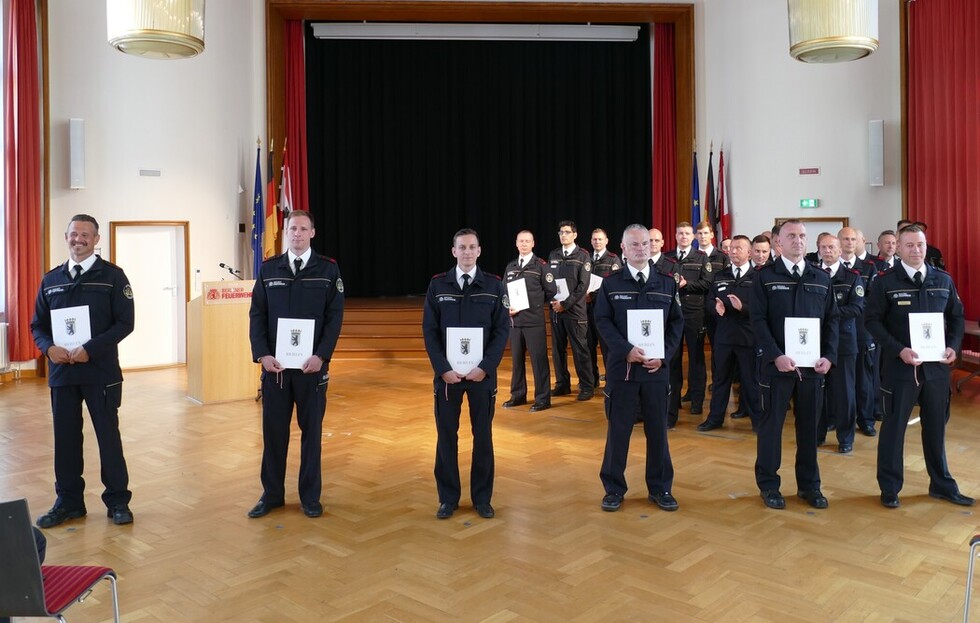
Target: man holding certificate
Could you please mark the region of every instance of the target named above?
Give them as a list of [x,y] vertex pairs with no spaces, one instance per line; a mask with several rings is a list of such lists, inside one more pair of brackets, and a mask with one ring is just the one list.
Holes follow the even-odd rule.
[[776,239],[782,253],[775,262],[759,269],[753,282],[753,302],[750,313],[756,344],[756,359],[759,365],[762,414],[758,424],[756,478],[765,506],[774,509],[785,509],[785,501],[779,490],[783,426],[790,399],[793,399],[797,447],[795,471],[799,497],[816,509],[826,508],[829,503],[820,490],[820,479],[817,461],[818,418],[822,408],[824,377],[836,361],[839,329],[837,305],[834,298],[830,276],[805,261],[807,241],[805,227],[800,220],[786,220],[779,226]]
[[659,272],[650,258],[650,238],[646,227],[634,223],[625,229],[621,244],[627,268],[605,278],[596,296],[596,324],[608,347],[606,393],[608,422],[605,451],[600,476],[605,492],[601,505],[603,510],[613,512],[620,509],[627,489],[625,474],[630,439],[639,406],[646,442],[646,463],[645,478],[650,500],[665,511],[677,510],[678,504],[671,494],[673,471],[667,440],[667,420],[669,372],[665,365],[679,348],[685,325],[675,279]]
[[84,496],[82,403],[87,405],[100,449],[101,475],[105,489],[102,497],[109,518],[117,525],[133,523],[133,515],[128,505],[132,497],[119,429],[118,412],[122,395],[122,378],[117,345],[134,330],[135,315],[132,289],[123,270],[94,254],[100,239],[98,223],[92,216],[82,214],[72,217],[65,235],[70,260],[44,275],[37,298],[31,328],[36,345],[49,361],[48,383],[51,390],[54,431],[56,501],[50,511],[36,520],[39,528],[50,528],[86,515]]
[[526,404],[527,392],[525,353],[529,353],[534,383],[534,401],[529,411],[535,412],[551,408],[550,366],[548,356],[544,310],[545,302],[551,300],[557,292],[553,276],[547,270],[547,262],[533,254],[534,238],[530,231],[523,230],[517,234],[516,243],[520,256],[508,264],[505,271],[510,319],[510,339],[512,358],[512,369],[510,397],[503,405],[506,409]]
[[570,343],[574,366],[579,383],[577,400],[584,401],[593,398],[597,380],[594,376],[587,346],[587,324],[586,294],[591,281],[592,262],[590,255],[575,243],[577,236],[577,227],[573,221],[565,220],[559,223],[559,238],[562,245],[549,253],[549,271],[553,276],[558,292],[550,302],[552,327],[552,354],[555,379],[554,396],[571,395],[571,380],[567,360],[567,349]]
[[437,447],[434,471],[440,504],[435,517],[442,519],[450,518],[459,505],[461,486],[458,462],[458,432],[463,396],[468,396],[473,443],[470,477],[470,496],[479,517],[492,518],[495,514],[491,503],[494,475],[494,458],[491,429],[497,385],[496,371],[502,358],[509,334],[508,310],[504,305],[505,291],[499,277],[484,272],[475,265],[481,252],[477,231],[462,228],[454,235],[452,253],[458,262],[450,271],[435,275],[429,284],[423,310],[423,334],[426,350],[435,374],[434,383],[435,418],[437,429]]
[[951,365],[955,362],[964,334],[964,308],[949,274],[926,263],[927,247],[925,232],[913,224],[899,231],[898,254],[902,261],[882,273],[872,283],[865,310],[865,325],[881,348],[881,393],[884,404],[884,417],[879,434],[877,478],[881,492],[880,501],[888,509],[900,506],[898,495],[903,486],[903,450],[909,417],[914,405],[919,404],[924,459],[930,480],[929,496],[965,506],[974,505],[974,499],[962,494],[948,469],[945,452],[945,428],[949,413]]
[[339,336],[343,319],[344,287],[337,264],[333,259],[314,253],[310,246],[315,230],[313,215],[305,211],[292,211],[284,225],[288,252],[264,261],[255,282],[250,310],[250,340],[253,359],[262,365],[263,440],[264,444],[261,469],[262,497],[247,515],[257,519],[284,505],[286,464],[292,414],[295,404],[297,421],[302,432],[300,469],[298,487],[302,510],[307,517],[315,518],[322,515],[321,435],[329,376],[329,364]]

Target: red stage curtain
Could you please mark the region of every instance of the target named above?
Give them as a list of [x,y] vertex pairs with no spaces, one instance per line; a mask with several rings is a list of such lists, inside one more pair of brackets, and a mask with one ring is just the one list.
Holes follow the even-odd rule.
[[968,319],[980,318],[980,288],[967,287],[974,280],[980,280],[980,268],[975,261],[976,243],[980,238],[980,124],[980,58],[976,46],[976,35],[980,30],[980,3],[975,0],[931,0],[909,3],[908,76],[908,218],[928,224],[928,241],[943,252],[947,268],[953,276],[965,305]]
[[286,60],[285,83],[285,117],[287,146],[290,156],[290,172],[293,195],[293,209],[309,211],[309,196],[307,152],[305,50],[304,45],[304,23],[300,20],[287,20],[285,24],[285,44]]
[[676,134],[674,24],[654,24],[653,89],[653,163],[652,223],[663,233],[665,240],[671,240],[676,226]]
[[5,184],[6,252],[6,311],[9,324],[9,348],[11,361],[26,361],[38,357],[29,326],[33,315],[33,305],[40,282],[41,269],[41,144],[39,84],[39,61],[36,7],[35,0],[10,0],[4,21],[7,42],[4,69]]

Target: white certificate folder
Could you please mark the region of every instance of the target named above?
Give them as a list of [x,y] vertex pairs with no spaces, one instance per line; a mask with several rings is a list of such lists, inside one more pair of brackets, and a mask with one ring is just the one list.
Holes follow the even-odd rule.
[[79,306],[55,309],[51,310],[52,337],[55,345],[71,350],[88,342],[92,338],[89,305]]
[[665,359],[664,320],[663,309],[636,309],[627,311],[627,339],[633,346],[641,348],[644,352],[644,356],[648,359]]
[[303,365],[313,354],[315,327],[315,321],[310,319],[279,318],[277,326],[276,348],[275,359],[286,369],[302,369]]
[[919,360],[925,362],[932,362],[943,361],[946,348],[944,314],[940,312],[930,313],[909,313],[910,347],[917,355]]
[[792,359],[797,367],[814,367],[821,356],[820,349],[821,343],[820,324],[821,318],[809,318],[787,317],[784,324],[785,354]]
[[507,283],[509,309],[513,311],[520,311],[528,309],[530,307],[526,281],[522,278]]
[[477,367],[483,358],[483,329],[478,327],[451,327],[447,329],[446,348],[446,357],[455,372],[464,376]]

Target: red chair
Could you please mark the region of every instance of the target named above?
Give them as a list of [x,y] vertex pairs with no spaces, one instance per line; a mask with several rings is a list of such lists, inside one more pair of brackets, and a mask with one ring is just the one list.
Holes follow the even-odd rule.
[[100,581],[107,580],[111,589],[115,623],[120,621],[115,573],[111,568],[95,566],[80,566],[40,565],[27,502],[22,500],[0,503],[0,559],[5,561],[0,567],[0,616],[39,617],[49,617],[64,622],[63,612],[75,603],[83,601]]

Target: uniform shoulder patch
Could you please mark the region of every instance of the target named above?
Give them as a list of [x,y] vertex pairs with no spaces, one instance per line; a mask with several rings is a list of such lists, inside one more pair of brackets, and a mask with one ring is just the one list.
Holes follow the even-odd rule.
[[592,265],[590,261],[586,261],[584,264],[584,267],[586,271],[590,272],[592,268]]
[[123,290],[123,295],[128,299],[133,299],[133,291],[130,284],[127,283],[124,287]]
[[509,309],[510,306],[509,297],[507,294],[504,294],[502,298],[502,304],[504,307]]
[[856,285],[854,289],[855,294],[859,297],[863,297],[864,295],[864,289],[862,285]]
[[705,265],[705,271],[709,273],[711,273],[713,269],[712,266],[713,265],[709,262],[708,261]]
[[336,279],[336,287],[338,292],[343,293],[344,291],[344,286],[343,282],[341,278]]
[[548,283],[552,283],[554,280],[554,276],[551,272],[547,272],[545,278]]
[[615,271],[620,270],[621,266],[618,264],[614,264],[611,269],[613,271]]

